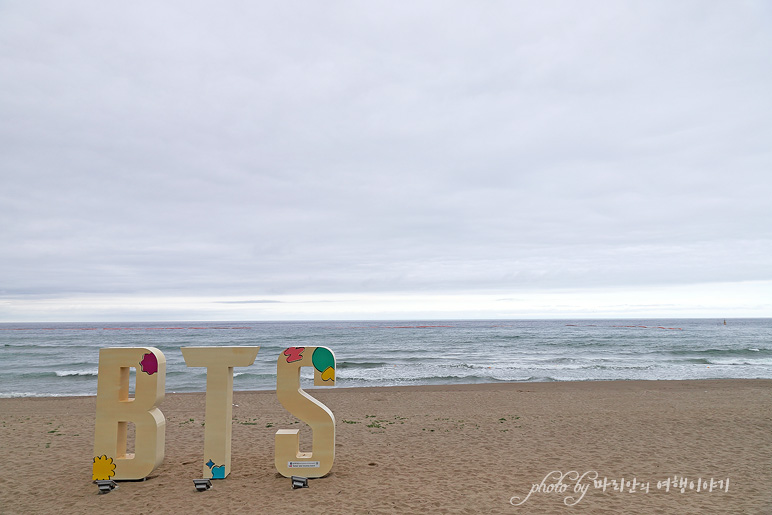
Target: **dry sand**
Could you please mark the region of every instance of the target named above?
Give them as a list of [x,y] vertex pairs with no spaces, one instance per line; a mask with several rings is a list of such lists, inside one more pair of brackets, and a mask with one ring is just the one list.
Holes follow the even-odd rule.
[[[273,392],[235,392],[231,475],[206,492],[196,493],[191,480],[202,476],[204,394],[169,394],[160,407],[167,418],[166,455],[163,465],[145,482],[121,482],[118,490],[99,496],[91,478],[95,397],[0,399],[0,444],[4,472],[0,477],[0,513],[182,513],[546,513],[772,513],[772,380],[704,380],[696,381],[626,381],[566,383],[519,383],[422,387],[323,389],[309,391],[333,411],[337,421],[336,461],[328,477],[310,480],[310,489],[292,490],[289,479],[277,475],[273,465],[273,440],[276,429],[303,426],[280,407]],[[564,505],[576,482],[565,479],[566,493],[536,492],[518,508],[509,502],[514,495],[522,498],[551,471],[597,472],[599,479],[638,480],[637,492],[602,490],[585,476],[586,494],[573,508]],[[657,489],[657,482],[675,476],[729,481],[729,491],[697,492],[696,487]],[[310,433],[301,431],[301,450],[310,450]],[[649,493],[642,492],[640,483],[649,483]],[[556,483],[554,475],[544,486]]]

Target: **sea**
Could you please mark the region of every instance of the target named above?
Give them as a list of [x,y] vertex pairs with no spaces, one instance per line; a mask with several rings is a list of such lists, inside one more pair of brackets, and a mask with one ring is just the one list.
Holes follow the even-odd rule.
[[[289,322],[42,323],[0,323],[0,397],[81,396],[96,395],[99,349],[110,347],[158,347],[167,359],[166,393],[205,391],[206,369],[186,367],[180,346],[260,346],[254,365],[234,368],[234,390],[273,390],[276,383],[276,361],[285,347],[324,346],[332,350],[337,360],[336,381],[338,387],[488,383],[516,381],[527,382],[613,380],[657,380],[734,378],[772,378],[772,319],[565,320],[319,321]],[[303,388],[312,386],[312,368],[301,369]]]

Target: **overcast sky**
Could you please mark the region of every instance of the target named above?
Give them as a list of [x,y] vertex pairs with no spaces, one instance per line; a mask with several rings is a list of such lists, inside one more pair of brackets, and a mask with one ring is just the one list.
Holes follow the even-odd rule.
[[772,316],[772,4],[766,1],[298,2],[0,2],[0,321],[211,319],[215,320],[496,317]]

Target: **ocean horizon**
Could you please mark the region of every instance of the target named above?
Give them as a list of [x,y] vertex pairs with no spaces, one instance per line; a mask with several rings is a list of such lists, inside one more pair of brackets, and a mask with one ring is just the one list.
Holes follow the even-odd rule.
[[[520,320],[436,320],[354,321],[34,323],[0,323],[0,397],[83,396],[96,394],[99,353],[100,348],[146,346],[160,348],[167,360],[166,393],[205,391],[206,369],[186,367],[179,347],[186,346],[261,346],[254,365],[234,368],[234,390],[275,390],[276,361],[284,348],[292,346],[329,346],[337,360],[336,385],[342,387],[558,381],[772,378],[772,318],[726,319],[706,319]],[[312,370],[301,371],[302,387],[312,388]]]

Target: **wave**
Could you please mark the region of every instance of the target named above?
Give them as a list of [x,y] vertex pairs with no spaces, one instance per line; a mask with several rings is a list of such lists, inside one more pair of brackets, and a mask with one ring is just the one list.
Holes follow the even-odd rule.
[[761,366],[772,367],[772,359],[722,359],[711,359],[713,360],[708,360],[708,364],[720,366]]
[[[248,372],[244,372],[238,373],[234,372],[234,377],[241,377],[243,381],[243,379],[251,379],[249,378],[258,379],[272,379],[274,382],[276,378],[276,373],[266,373]],[[313,378],[313,374],[309,377]]]
[[538,375],[523,375],[511,378],[501,378],[485,375],[455,375],[452,374],[427,377],[405,378],[396,378],[386,381],[379,379],[355,378],[340,378],[338,382],[338,386],[345,387],[358,384],[362,386],[389,386],[412,385],[458,384],[481,383],[533,382],[550,382],[560,380],[554,377]]
[[351,369],[365,369],[378,368],[386,366],[393,366],[395,363],[388,363],[384,361],[372,362],[358,362],[346,361],[344,362],[340,362],[336,364],[336,368],[340,370]]
[[727,348],[723,349],[719,348],[701,349],[677,349],[664,351],[666,354],[676,356],[735,356],[744,356],[757,358],[760,356],[772,356],[772,349],[753,347],[735,349]]
[[26,381],[33,381],[38,379],[71,377],[76,378],[80,377],[84,378],[89,377],[97,377],[97,369],[92,370],[60,370],[12,372],[0,372],[0,377],[5,381],[12,381],[22,379]]
[[87,371],[79,370],[69,370],[55,371],[55,375],[58,377],[81,376],[97,376],[98,372],[97,368],[92,370],[85,370]]
[[57,393],[26,392],[0,392],[0,398],[10,398],[33,397],[78,397],[91,396],[95,393],[69,393],[65,394]]

